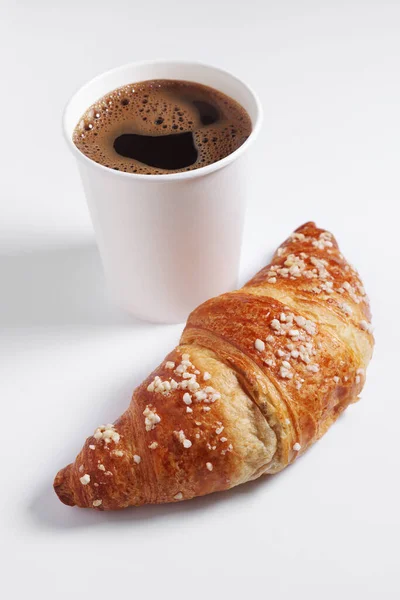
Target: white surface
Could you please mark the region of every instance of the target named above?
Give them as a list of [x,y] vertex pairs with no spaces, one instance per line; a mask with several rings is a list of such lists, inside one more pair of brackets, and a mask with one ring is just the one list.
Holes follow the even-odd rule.
[[[253,175],[248,153],[259,133],[262,121],[262,109],[256,96],[245,83],[225,71],[203,64],[184,61],[131,63],[97,76],[81,88],[68,103],[63,119],[65,138],[77,160],[111,297],[119,307],[124,308],[135,317],[159,323],[179,323],[185,320],[192,309],[206,300],[237,286],[248,185]],[[85,110],[97,100],[114,89],[139,81],[178,78],[214,87],[238,101],[249,114],[254,129],[246,141],[234,152],[217,162],[192,171],[158,176],[127,173],[107,168],[89,159],[77,149],[72,140],[73,131]]]
[[[399,500],[399,418],[398,360],[399,250],[398,244],[400,93],[398,76],[400,8],[398,2],[370,1],[214,2],[121,2],[19,2],[3,0],[0,6],[1,72],[2,76],[0,262],[0,325],[2,428],[1,497],[2,591],[7,598],[191,598],[354,599],[399,598],[398,566],[400,527]],[[61,110],[73,90],[97,72],[131,60],[181,56],[215,63],[244,77],[260,94],[267,117],[258,145],[258,174],[253,181],[244,243],[242,281],[265,263],[274,247],[295,227],[311,218],[335,233],[345,253],[360,270],[372,303],[377,345],[362,396],[316,446],[289,469],[269,481],[261,480],[227,493],[172,506],[151,507],[110,514],[71,509],[60,504],[51,489],[53,475],[77,453],[85,437],[101,422],[113,420],[129,402],[131,390],[177,341],[181,327],[138,324],[108,306],[91,227],[76,168],[61,136]]]

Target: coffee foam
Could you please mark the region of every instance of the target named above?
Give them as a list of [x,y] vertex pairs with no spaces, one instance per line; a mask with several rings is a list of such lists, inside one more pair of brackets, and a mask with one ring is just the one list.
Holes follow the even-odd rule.
[[[146,174],[161,174],[192,170],[215,162],[230,154],[245,142],[251,131],[251,121],[246,111],[235,101],[217,90],[195,83],[171,80],[152,80],[124,86],[113,91],[96,102],[85,113],[74,130],[73,141],[80,151],[93,160],[107,167],[126,172]],[[113,148],[114,141],[118,136],[128,133],[157,136],[192,131],[194,143],[198,151],[198,158],[194,164],[184,168],[171,171],[149,166],[133,159],[121,156]],[[200,113],[192,101],[205,102],[214,106],[219,114],[218,122],[206,125],[201,122]]]

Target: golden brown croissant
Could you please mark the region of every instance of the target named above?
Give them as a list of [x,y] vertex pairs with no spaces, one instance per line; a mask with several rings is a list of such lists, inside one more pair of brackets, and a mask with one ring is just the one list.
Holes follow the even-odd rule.
[[75,461],[57,474],[54,484],[56,493],[64,504],[108,510],[147,503],[173,502],[227,489],[266,474],[276,473],[292,462],[322,435],[350,403],[355,401],[364,384],[366,367],[371,357],[373,346],[368,300],[357,272],[345,261],[332,235],[308,222],[298,229],[276,252],[272,261],[241,289],[207,301],[191,313],[179,345],[135,391],[128,410],[114,423],[99,427],[88,439]]

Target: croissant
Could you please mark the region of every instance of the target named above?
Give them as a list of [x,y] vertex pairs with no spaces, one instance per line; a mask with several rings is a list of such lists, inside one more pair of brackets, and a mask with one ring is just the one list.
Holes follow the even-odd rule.
[[356,401],[365,381],[365,370],[371,357],[374,343],[370,321],[369,302],[357,272],[344,259],[332,234],[309,222],[297,229],[277,250],[272,261],[242,288],[207,301],[190,314],[179,344],[164,361],[134,392],[129,408],[115,423],[100,426],[86,441],[75,461],[57,473],[53,486],[60,500],[67,505],[109,510],[145,504],[179,501],[231,488],[265,474],[275,474],[293,462],[321,437],[349,404]]

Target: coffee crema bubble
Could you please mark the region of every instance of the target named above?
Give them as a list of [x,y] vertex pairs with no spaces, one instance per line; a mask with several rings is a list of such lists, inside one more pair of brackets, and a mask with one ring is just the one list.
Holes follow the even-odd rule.
[[242,145],[249,136],[252,129],[250,117],[241,105],[226,95],[210,87],[191,82],[174,80],[152,80],[123,86],[109,93],[96,102],[85,112],[73,132],[73,141],[80,151],[94,161],[112,169],[133,173],[148,174],[161,174],[188,171],[211,164],[229,155]]

